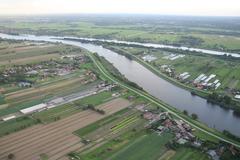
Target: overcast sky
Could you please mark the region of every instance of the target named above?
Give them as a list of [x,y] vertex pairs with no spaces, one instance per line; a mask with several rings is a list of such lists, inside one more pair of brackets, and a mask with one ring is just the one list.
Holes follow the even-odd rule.
[[0,14],[29,14],[47,14],[70,13],[132,13],[155,14],[159,14],[182,15],[198,15],[221,16],[240,16],[240,0],[0,0]]

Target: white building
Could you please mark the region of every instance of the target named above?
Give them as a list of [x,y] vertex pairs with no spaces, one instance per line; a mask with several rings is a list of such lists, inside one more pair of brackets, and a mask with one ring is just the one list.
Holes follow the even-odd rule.
[[240,99],[240,95],[235,95],[236,100],[237,99]]
[[20,110],[21,113],[26,114],[30,114],[34,112],[40,111],[41,110],[46,109],[47,105],[43,103],[41,104],[40,104],[24,109]]
[[11,116],[10,116],[2,118],[3,121],[7,121],[15,118],[17,117],[13,115]]

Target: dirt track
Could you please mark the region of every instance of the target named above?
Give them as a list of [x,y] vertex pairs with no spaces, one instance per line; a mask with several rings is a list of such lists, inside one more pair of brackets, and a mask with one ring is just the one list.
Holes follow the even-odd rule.
[[98,106],[98,108],[105,110],[106,114],[104,115],[99,114],[93,111],[87,110],[73,115],[64,119],[45,125],[38,125],[10,135],[0,138],[0,160],[7,160],[7,155],[12,153],[16,156],[16,160],[39,160],[39,154],[46,154],[49,156],[49,160],[64,159],[64,155],[72,151],[79,149],[84,145],[80,142],[80,138],[71,133],[76,130],[105,117],[122,109],[127,107],[131,104],[126,100],[119,98]]

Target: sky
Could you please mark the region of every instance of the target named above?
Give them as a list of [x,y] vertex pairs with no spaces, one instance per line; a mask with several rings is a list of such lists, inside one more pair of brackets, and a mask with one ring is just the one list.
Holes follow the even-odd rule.
[[130,13],[137,14],[135,13],[148,14],[153,14],[176,15],[188,15],[211,16],[240,16],[240,0],[0,0],[0,15],[23,15],[46,14],[59,14],[86,13]]

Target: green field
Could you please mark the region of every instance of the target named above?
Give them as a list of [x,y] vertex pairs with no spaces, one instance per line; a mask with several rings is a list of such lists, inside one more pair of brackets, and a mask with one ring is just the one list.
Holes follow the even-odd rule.
[[8,107],[0,110],[0,116],[2,116],[14,113],[19,111],[19,110],[34,106],[35,105],[39,104],[43,102],[43,99],[39,99],[31,101],[25,103],[13,106]]
[[61,55],[67,51],[71,51],[73,47],[62,45],[42,44],[38,46],[26,44],[24,43],[9,43],[4,45],[9,46],[5,49],[0,49],[0,69],[2,66],[6,66],[19,65],[27,64],[40,63],[38,62],[54,59],[59,59]]
[[121,160],[125,158],[126,157],[128,157],[128,160],[137,160],[141,159],[148,160],[157,160],[160,156],[160,155],[166,151],[166,149],[164,145],[171,139],[173,138],[173,135],[167,133],[160,136],[155,133],[151,133],[153,134],[145,135],[141,137],[131,144],[127,146],[115,154],[109,159],[114,160]]
[[103,126],[116,120],[120,117],[125,113],[129,111],[129,109],[127,108],[125,109],[124,109],[118,112],[103,119],[89,125],[74,132],[74,134],[79,135],[77,136],[83,137],[92,132]]
[[16,132],[20,130],[24,129],[38,123],[37,121],[29,117],[20,117],[22,118],[13,119],[15,120],[10,120],[8,121],[3,123],[2,121],[0,124],[0,137],[11,133]]
[[[217,19],[211,18],[212,20],[201,18],[189,18],[187,19],[183,18],[182,21],[177,20],[173,17],[164,18],[158,17],[128,17],[128,18],[120,16],[116,18],[105,16],[87,17],[81,16],[77,18],[79,19],[67,20],[61,17],[55,17],[54,21],[41,22],[41,20],[27,21],[26,20],[22,21],[13,19],[13,21],[2,21],[0,27],[3,31],[10,28],[15,33],[31,33],[44,35],[49,34],[61,36],[65,35],[70,36],[88,37],[112,39],[125,40],[131,41],[146,42],[183,45],[187,46],[221,50],[239,50],[240,45],[238,20],[226,19]],[[28,20],[32,20],[30,16]],[[227,23],[232,25],[224,25]],[[173,24],[173,20],[175,20]]]
[[129,125],[139,120],[139,117],[137,115],[133,115],[131,116],[130,116],[124,119],[120,122],[111,128],[111,130],[113,133],[117,133],[118,132],[124,128],[125,128]]
[[176,154],[169,160],[210,160],[206,154],[205,153],[201,153],[201,151],[195,149],[189,148],[179,148],[181,149],[177,149]]
[[96,106],[102,103],[112,99],[112,92],[109,92],[105,91],[99,94],[94,95],[86,97],[80,100],[78,100],[74,102],[75,104],[84,106],[90,104]]
[[99,147],[89,152],[85,153],[79,154],[82,160],[105,160],[107,159],[125,147],[130,144],[135,142],[137,139],[145,135],[147,133],[143,131],[139,132],[128,131],[116,138],[108,141]]
[[76,105],[69,103],[71,104],[66,104],[61,106],[40,112],[38,112],[34,114],[33,115],[34,118],[40,120],[42,122],[47,123],[55,121],[66,117],[74,114],[78,112],[82,111],[80,106],[74,106]]

